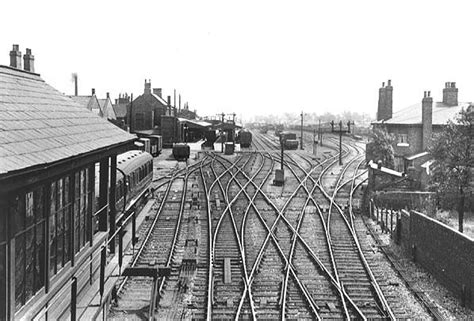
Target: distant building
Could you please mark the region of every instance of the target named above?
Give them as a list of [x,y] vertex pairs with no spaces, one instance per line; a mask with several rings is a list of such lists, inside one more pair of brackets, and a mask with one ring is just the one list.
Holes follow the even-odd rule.
[[94,112],[101,117],[111,120],[116,120],[116,116],[110,98],[109,93],[107,93],[107,97],[104,99],[98,99],[95,93],[95,89],[93,87],[91,95],[87,95],[69,96],[70,98],[83,107],[89,110]]
[[168,96],[168,102],[162,98],[162,88],[154,88],[152,92],[151,81],[145,81],[144,93],[132,101],[131,105],[130,117],[130,128],[131,132],[139,130],[149,130],[161,126],[161,116],[176,116],[176,108],[172,108],[170,96]]
[[75,95],[69,96],[70,98],[81,106],[89,110],[94,112],[98,115],[102,117],[103,117],[103,115],[100,106],[99,101],[95,93],[95,89],[93,88],[92,87],[91,95]]
[[115,120],[117,119],[113,106],[112,102],[110,98],[110,95],[107,91],[105,99],[99,99],[99,103],[101,112],[103,118],[105,118],[109,120]]
[[130,104],[131,98],[127,93],[123,94],[119,94],[119,98],[115,99],[115,103],[113,107],[117,120],[122,122],[127,125],[128,125],[127,113],[127,109],[128,109]]
[[[107,241],[109,233],[115,230],[115,196],[117,155],[131,148],[136,137],[118,128],[47,84],[34,70],[34,57],[28,48],[24,57],[24,69],[22,69],[22,56],[18,45],[14,45],[10,55],[10,66],[0,66],[0,276],[0,320],[26,319],[68,319],[71,288],[71,280],[77,277],[79,298],[98,276],[97,250]],[[99,189],[96,193],[96,176]],[[101,168],[99,176],[97,168]]]
[[443,100],[439,102],[434,102],[430,92],[426,91],[420,103],[415,104],[394,113],[392,111],[392,106],[393,88],[389,79],[386,87],[384,82],[379,90],[379,97],[377,115],[377,121],[372,123],[374,128],[385,128],[387,132],[395,136],[396,141],[393,146],[395,154],[395,170],[399,172],[419,172],[415,176],[419,177],[422,171],[428,171],[430,156],[427,150],[431,143],[433,134],[442,131],[448,120],[454,120],[460,111],[464,109],[472,108],[472,103],[468,102],[458,102],[458,89],[455,82],[446,82],[443,91]]

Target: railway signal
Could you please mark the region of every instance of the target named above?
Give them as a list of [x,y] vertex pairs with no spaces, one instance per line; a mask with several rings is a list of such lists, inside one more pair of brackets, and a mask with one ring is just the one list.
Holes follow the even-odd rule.
[[335,124],[334,121],[331,121],[331,131],[334,133],[339,133],[339,165],[343,165],[342,160],[342,134],[345,133],[349,133],[351,132],[350,129],[351,124],[354,124],[354,122],[348,121],[347,124],[347,130],[342,128],[342,121],[339,122],[339,130],[335,130],[334,127]]

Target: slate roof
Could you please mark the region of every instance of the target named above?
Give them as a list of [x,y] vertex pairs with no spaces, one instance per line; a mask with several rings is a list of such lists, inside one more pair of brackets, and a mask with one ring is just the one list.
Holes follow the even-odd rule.
[[102,116],[102,113],[100,107],[99,101],[95,95],[87,95],[85,96],[68,96],[83,107],[95,112],[96,113],[100,116]]
[[[422,122],[422,107],[421,102],[417,104],[413,105],[406,108],[393,113],[392,118],[384,121],[378,121],[372,123],[374,124],[408,124],[406,125],[421,124]],[[468,102],[464,103],[460,103],[456,106],[450,106],[446,105],[442,102],[433,102],[432,121],[432,125],[442,125],[446,124],[448,120],[455,120],[456,116],[464,107],[465,111],[472,103]]]
[[40,165],[44,165],[104,148],[133,141],[136,137],[124,131],[81,106],[46,83],[39,75],[21,71],[10,67],[0,66],[0,177],[5,174]]
[[113,107],[115,114],[117,118],[125,118],[127,114],[127,108],[128,102],[127,104],[123,104],[117,104],[113,105]]

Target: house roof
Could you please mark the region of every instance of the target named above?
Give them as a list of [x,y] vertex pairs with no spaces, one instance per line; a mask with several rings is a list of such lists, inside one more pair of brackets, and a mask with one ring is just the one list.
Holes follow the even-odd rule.
[[[372,123],[374,124],[405,124],[409,125],[418,124],[422,124],[422,107],[421,103],[418,103],[393,113],[392,118],[384,121],[378,121]],[[471,104],[470,102],[460,103],[456,106],[449,106],[441,102],[433,102],[432,119],[432,125],[442,125],[446,124],[448,120],[454,120],[459,112],[463,109],[467,109]]]
[[126,117],[127,113],[127,105],[129,104],[125,104],[121,103],[122,104],[117,104],[113,105],[113,107],[115,114],[117,118],[122,118]]
[[110,98],[107,98],[103,99],[98,99],[100,108],[102,113],[103,117],[109,119],[116,119],[116,115],[111,101]]
[[94,111],[102,117],[99,101],[96,96],[97,95],[86,95],[84,96],[67,96],[69,97],[77,103],[84,107],[92,111]]
[[0,177],[5,174],[40,165],[44,166],[68,158],[81,155],[115,145],[124,144],[133,141],[136,137],[124,131],[75,102],[46,83],[39,75],[26,72],[10,67],[0,66]]
[[185,123],[189,124],[190,125],[195,128],[205,128],[213,126],[211,125],[213,124],[203,121],[191,120],[184,118],[178,118],[179,122],[184,124]]

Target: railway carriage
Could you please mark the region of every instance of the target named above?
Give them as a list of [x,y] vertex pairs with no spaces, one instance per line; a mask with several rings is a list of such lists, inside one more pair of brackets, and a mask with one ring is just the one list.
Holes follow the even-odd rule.
[[252,142],[252,133],[249,131],[245,129],[242,129],[239,133],[238,137],[240,144],[241,147],[250,147],[250,146]]
[[[149,153],[142,151],[132,150],[117,156],[117,167],[116,190],[116,208],[124,215],[129,208],[140,202],[149,191],[153,176],[153,158]],[[99,176],[101,175],[97,174],[95,183],[96,195],[99,195]],[[96,166],[97,173],[101,172],[100,171],[98,166]],[[96,204],[98,204],[98,197],[96,197]]]

